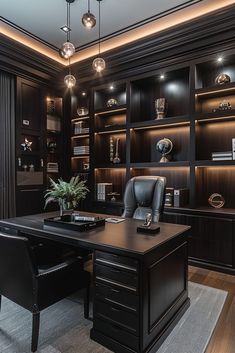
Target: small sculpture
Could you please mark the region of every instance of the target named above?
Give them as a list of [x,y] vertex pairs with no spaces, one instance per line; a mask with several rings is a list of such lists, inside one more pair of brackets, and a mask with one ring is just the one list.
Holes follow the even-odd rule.
[[215,80],[215,83],[221,85],[226,84],[231,82],[230,76],[226,74],[222,73],[218,75]]
[[170,162],[168,161],[170,160],[166,158],[166,154],[167,155],[171,152],[173,148],[173,144],[171,140],[167,138],[166,138],[159,140],[156,145],[156,150],[162,154],[162,158],[160,159],[160,163]]
[[118,105],[118,101],[116,99],[112,98],[110,98],[107,102],[107,104],[106,102],[107,107],[111,107],[116,106]]
[[31,164],[29,166],[29,172],[34,172],[34,166],[35,165]]
[[146,216],[145,221],[143,225],[143,226],[148,227],[150,227],[152,222],[152,214],[151,213],[147,213]]
[[120,163],[119,150],[119,144],[120,140],[121,139],[117,138],[116,143],[116,148],[115,157],[113,159],[113,163],[116,164]]
[[88,109],[85,107],[80,107],[82,108],[77,108],[77,114],[80,116],[84,116],[88,114]]
[[23,151],[32,151],[32,141],[29,141],[25,136],[24,141],[25,142],[21,144],[21,147],[23,147]]
[[232,108],[231,104],[229,102],[225,100],[223,100],[219,105],[219,107],[212,110],[214,112],[220,111],[224,111],[231,110]]
[[166,115],[168,105],[167,102],[166,98],[159,98],[155,100],[155,111],[157,116],[156,120],[163,119]]
[[111,164],[113,162],[114,154],[114,143],[112,135],[109,140],[109,148],[110,160]]
[[221,208],[223,207],[225,203],[225,199],[224,198],[221,194],[215,193],[214,193],[209,197],[208,201],[211,206],[215,208]]

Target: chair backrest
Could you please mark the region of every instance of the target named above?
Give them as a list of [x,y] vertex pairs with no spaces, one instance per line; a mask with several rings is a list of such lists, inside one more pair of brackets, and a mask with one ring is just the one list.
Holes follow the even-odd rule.
[[166,183],[166,178],[158,176],[139,176],[133,178],[129,180],[126,186],[124,197],[124,210],[123,217],[139,219],[144,220],[146,216],[146,213],[152,213],[153,221],[158,222],[163,210],[164,204],[165,191]]
[[0,294],[6,297],[27,309],[31,310],[34,301],[33,297],[35,294],[35,277],[37,273],[37,269],[29,243],[28,239],[24,237],[16,236],[0,233]]

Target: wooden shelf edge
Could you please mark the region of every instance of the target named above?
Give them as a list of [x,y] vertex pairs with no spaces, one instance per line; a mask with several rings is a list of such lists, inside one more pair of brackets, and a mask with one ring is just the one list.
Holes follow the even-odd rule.
[[188,167],[190,166],[190,162],[188,161],[173,161],[171,162],[162,163],[158,162],[140,163],[131,163],[130,166],[132,168],[158,168],[175,167]]
[[195,161],[194,164],[195,167],[201,167],[218,166],[235,166],[235,160],[223,160],[219,161],[207,160],[197,160],[199,161]]
[[127,106],[126,104],[124,105],[118,105],[114,107],[108,108],[99,109],[94,111],[94,114],[97,115],[103,115],[113,113],[119,113],[123,111],[126,111],[127,110]]
[[182,115],[184,116],[180,116],[165,118],[157,120],[152,119],[152,120],[138,122],[134,122],[130,124],[130,127],[134,129],[154,128],[161,127],[161,126],[164,127],[170,125],[174,126],[177,125],[183,125],[188,124],[190,123],[190,119],[189,115]]
[[235,82],[231,82],[223,85],[214,85],[209,87],[196,89],[194,91],[195,95],[200,96],[213,95],[219,93],[223,93],[223,92],[235,90]]

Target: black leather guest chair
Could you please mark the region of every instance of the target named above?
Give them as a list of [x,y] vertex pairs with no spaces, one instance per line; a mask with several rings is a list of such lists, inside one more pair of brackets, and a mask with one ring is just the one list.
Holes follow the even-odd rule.
[[124,212],[122,217],[143,220],[145,219],[147,213],[152,213],[152,218],[154,222],[158,222],[163,211],[165,195],[166,179],[165,177],[155,176],[138,176],[130,179],[127,184],[124,195]]
[[54,264],[47,265],[41,261],[40,265],[40,251],[36,257],[27,237],[8,235],[0,233],[0,305],[1,303],[1,296],[4,296],[26,309],[32,313],[32,338],[31,349],[33,353],[37,350],[38,342],[40,319],[40,312],[51,305],[70,295],[77,290],[85,288],[84,311],[85,318],[89,317],[89,294],[90,274],[83,269],[83,262],[80,258],[76,257],[67,258],[66,260],[54,259]]

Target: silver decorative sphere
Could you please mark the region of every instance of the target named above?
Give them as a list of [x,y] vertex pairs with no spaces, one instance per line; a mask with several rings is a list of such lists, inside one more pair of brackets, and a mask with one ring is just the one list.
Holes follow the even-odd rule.
[[230,76],[226,74],[222,73],[218,75],[215,80],[215,83],[218,84],[222,85],[223,84],[230,83],[231,81]]
[[85,27],[89,29],[93,28],[96,24],[96,20],[95,15],[91,13],[88,10],[88,12],[84,14],[82,18],[82,22]]
[[64,43],[63,44],[60,50],[59,51],[60,56],[66,59],[70,58],[75,52],[75,48],[73,44],[70,42],[68,41]]
[[118,105],[118,101],[114,98],[110,98],[107,102],[107,104],[106,102],[107,107],[111,107],[116,106]]
[[64,79],[64,82],[68,88],[70,88],[74,87],[76,83],[76,79],[73,75],[69,74],[70,75],[66,75]]
[[162,158],[161,158],[160,162],[169,162],[169,161],[165,156],[169,154],[172,150],[173,146],[173,144],[171,140],[167,138],[166,138],[159,140],[156,145],[156,150],[162,154]]
[[99,57],[95,59],[94,58],[92,65],[93,69],[97,72],[99,73],[105,69],[106,65],[105,60],[103,58]]

